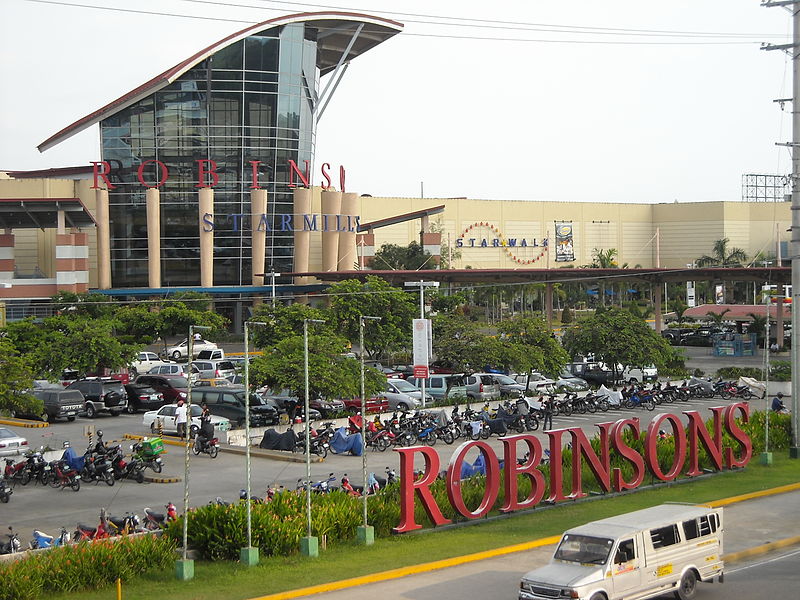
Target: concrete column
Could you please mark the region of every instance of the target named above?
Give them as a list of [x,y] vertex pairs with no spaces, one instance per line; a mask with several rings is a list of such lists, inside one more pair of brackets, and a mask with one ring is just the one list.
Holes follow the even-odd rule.
[[548,328],[552,330],[553,316],[553,283],[547,282],[545,289],[545,308],[546,320]]
[[213,261],[214,235],[213,228],[203,221],[205,216],[207,221],[213,221],[214,207],[214,192],[213,188],[207,187],[199,189],[199,224],[200,246],[200,283],[201,287],[213,287]]
[[655,329],[656,333],[660,334],[663,328],[662,319],[662,283],[653,283],[654,299],[654,309]]
[[56,233],[56,286],[59,291],[67,291],[77,293],[82,293],[88,291],[88,233]]
[[[98,283],[98,289],[110,289],[112,284],[111,279],[110,232],[110,220],[108,190],[104,189],[95,190],[97,229],[96,227],[97,239]],[[64,233],[61,228],[61,223],[59,219],[59,225],[58,234]]]
[[5,233],[0,235],[0,280],[7,281],[14,278],[15,261],[14,250],[15,238],[9,229]]
[[161,278],[161,249],[160,242],[161,238],[160,221],[160,190],[153,188],[146,189],[146,212],[148,243],[148,279],[150,288],[158,288],[162,287]]
[[[780,349],[782,349],[784,344],[784,326],[783,301],[785,296],[784,285],[782,284],[778,284],[778,290],[779,292],[778,301],[776,308],[776,341]],[[770,317],[768,313],[766,317]]]
[[[294,240],[294,265],[293,270],[296,272],[309,272],[311,231],[305,229],[304,224],[304,215],[311,213],[312,199],[312,190],[309,188],[295,188],[294,193],[294,212],[293,219],[295,223]],[[294,283],[300,285],[306,283],[308,277],[296,277]]]
[[441,261],[441,233],[437,233],[421,232],[421,242],[423,250],[429,253],[432,257],[430,262],[424,268],[438,268]]
[[341,217],[337,219],[337,225],[339,239],[338,244],[337,271],[344,271],[353,270],[358,261],[358,256],[356,250],[356,217],[358,212],[359,198],[357,193],[343,193],[341,203]]
[[338,245],[339,233],[336,228],[336,216],[341,213],[342,193],[335,191],[321,191],[321,222],[320,226],[322,231],[321,237],[322,245],[322,271],[336,271],[338,259]]
[[251,227],[252,265],[252,286],[260,286],[264,284],[266,240],[266,226],[261,223],[262,216],[266,213],[267,199],[267,191],[262,189],[251,190]]
[[357,236],[356,243],[358,256],[359,270],[371,268],[375,254],[375,234],[371,233],[359,234]]

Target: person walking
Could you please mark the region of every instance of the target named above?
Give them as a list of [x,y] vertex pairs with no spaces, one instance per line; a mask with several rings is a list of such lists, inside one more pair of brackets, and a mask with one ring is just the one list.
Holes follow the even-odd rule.
[[187,408],[183,400],[179,400],[178,405],[176,409],[175,415],[177,432],[178,437],[183,438],[186,436],[187,417]]
[[553,427],[553,416],[552,397],[543,398],[541,403],[542,407],[543,420],[542,429],[544,431],[551,430]]

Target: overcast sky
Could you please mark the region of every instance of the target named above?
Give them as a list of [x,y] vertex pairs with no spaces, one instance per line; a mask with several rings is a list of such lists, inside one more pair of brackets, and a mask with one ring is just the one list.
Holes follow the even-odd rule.
[[[761,42],[784,43],[791,27],[787,10],[761,8],[758,0],[519,0],[506,2],[393,0],[331,4],[250,0],[201,1],[192,0],[67,0],[52,3],[27,0],[4,0],[0,32],[0,170],[21,170],[80,165],[100,158],[98,125],[41,154],[35,148],[42,140],[210,44],[253,23],[290,13],[321,10],[348,10],[392,18],[405,24],[405,31],[353,61],[318,126],[317,161],[346,166],[348,190],[382,196],[452,197],[535,200],[650,202],[740,200],[742,173],[785,173],[791,168],[787,150],[774,145],[791,136],[790,105],[783,114],[773,99],[791,96],[790,70],[784,53],[759,50]],[[67,6],[76,3],[163,13],[141,14]]]

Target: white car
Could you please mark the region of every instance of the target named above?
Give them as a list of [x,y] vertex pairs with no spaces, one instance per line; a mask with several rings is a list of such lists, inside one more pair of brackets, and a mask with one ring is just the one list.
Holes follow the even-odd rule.
[[[556,382],[552,379],[546,377],[540,373],[536,372],[532,372],[530,375],[529,392],[535,394],[548,392],[556,388]],[[510,376],[519,384],[524,386],[528,385],[528,374],[515,374]]]
[[[188,358],[188,347],[189,343],[188,339],[185,339],[178,344],[167,348],[165,355],[174,360],[179,360]],[[213,342],[202,339],[193,341],[192,352],[194,356],[195,359],[201,351],[218,349],[218,346]]]
[[136,359],[130,364],[130,368],[134,370],[138,374],[146,373],[154,367],[170,364],[162,360],[155,352],[144,351],[138,353],[137,361]]
[[[175,412],[177,408],[177,404],[169,404],[163,406],[157,410],[145,412],[143,418],[143,425],[150,430],[151,433],[158,434],[159,430],[159,423],[162,432],[177,432],[177,428],[175,416]],[[191,431],[193,436],[199,429],[201,424],[200,417],[202,410],[200,405],[192,404],[191,409],[192,418]],[[211,422],[215,429],[222,431],[226,431],[230,429],[230,422],[227,418],[211,415]]]

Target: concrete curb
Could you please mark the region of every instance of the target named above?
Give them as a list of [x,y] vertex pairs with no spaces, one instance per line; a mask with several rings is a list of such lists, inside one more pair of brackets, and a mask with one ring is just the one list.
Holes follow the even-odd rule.
[[[286,462],[305,463],[305,454],[301,454],[284,451],[267,450],[251,447],[251,458],[263,458],[277,460]],[[245,455],[246,451],[244,447],[228,445],[229,444],[220,444],[219,447],[221,451],[239,455]],[[316,463],[324,462],[324,459],[317,456],[311,456],[311,462]]]
[[144,479],[145,482],[161,484],[176,483],[182,481],[182,477],[176,476],[171,477],[167,476],[163,477],[157,476],[145,476]]
[[725,563],[735,563],[748,558],[768,553],[776,550],[793,546],[800,545],[800,536],[794,536],[796,537],[786,538],[734,553],[723,555],[723,559]]
[[26,428],[42,428],[50,426],[49,422],[43,421],[37,421],[21,419],[4,418],[0,418],[0,424],[8,425]]
[[[185,442],[177,438],[172,439],[168,436],[161,436],[164,444],[167,445],[177,446],[182,448],[185,447]],[[123,434],[123,438],[130,440],[140,441],[146,437],[156,437],[154,436],[144,436],[136,434],[127,434]]]
[[[555,544],[560,540],[561,535],[494,549],[472,554],[415,565],[317,585],[248,599],[251,600],[286,600],[339,590],[377,582],[395,579],[409,575],[432,571],[476,561]],[[723,556],[725,562],[736,562],[748,557],[758,555],[800,543],[800,536],[781,540]],[[800,483],[796,483],[706,503],[713,507],[724,506],[752,499],[775,495],[800,489]]]

